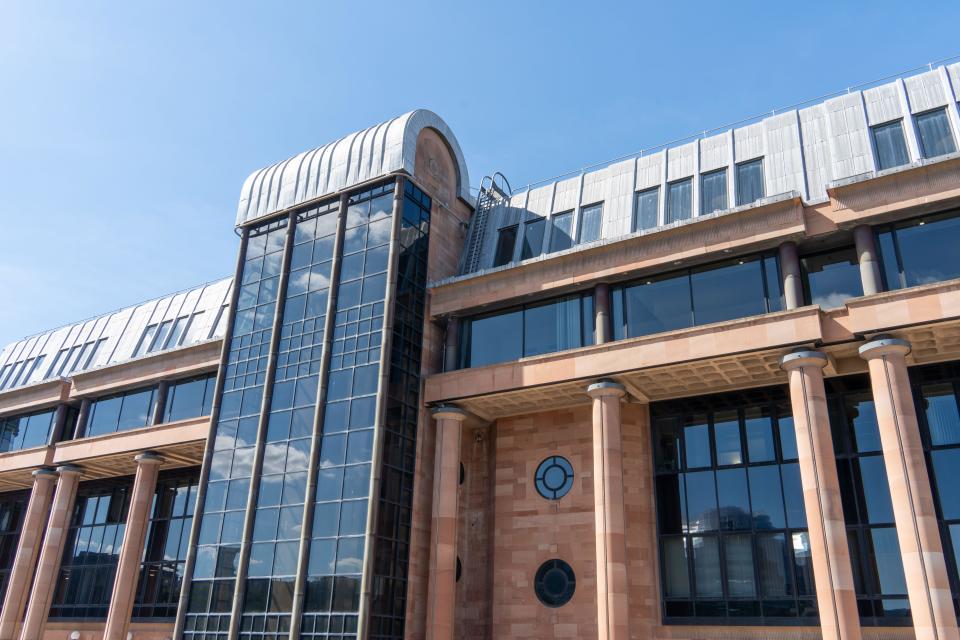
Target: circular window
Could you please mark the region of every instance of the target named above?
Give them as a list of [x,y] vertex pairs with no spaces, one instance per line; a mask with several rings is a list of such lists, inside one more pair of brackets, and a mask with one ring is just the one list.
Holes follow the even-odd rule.
[[569,461],[560,456],[553,456],[544,460],[539,466],[536,472],[535,481],[538,492],[544,497],[551,500],[557,500],[566,495],[572,487],[574,476],[573,468]]
[[571,599],[575,591],[576,584],[573,570],[567,563],[559,559],[553,559],[542,564],[538,570],[535,579],[535,592],[539,600],[546,606],[554,608],[563,606]]

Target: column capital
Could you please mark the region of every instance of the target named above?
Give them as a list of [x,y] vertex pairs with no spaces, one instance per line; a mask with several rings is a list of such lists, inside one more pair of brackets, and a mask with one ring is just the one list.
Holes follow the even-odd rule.
[[82,474],[82,468],[78,466],[70,464],[66,464],[57,467],[56,472],[61,476],[69,476],[73,475],[78,476]]
[[822,352],[814,350],[800,350],[785,355],[781,358],[780,365],[784,371],[789,371],[806,367],[814,367],[820,369],[824,368],[828,363],[827,356]]
[[893,354],[900,355],[907,355],[911,350],[911,345],[908,341],[890,336],[879,336],[874,339],[866,343],[859,348],[859,354],[861,358],[868,360]]
[[608,380],[600,380],[588,386],[586,392],[591,398],[612,397],[623,397],[626,393],[625,387],[621,384]]
[[56,471],[52,469],[46,468],[41,468],[33,471],[32,474],[34,481],[51,481],[56,480],[58,476]]
[[454,405],[442,405],[431,408],[432,417],[436,420],[453,420],[459,422],[465,421],[468,415],[466,411]]
[[148,451],[135,456],[134,460],[140,465],[160,464],[164,462],[164,458],[154,452]]

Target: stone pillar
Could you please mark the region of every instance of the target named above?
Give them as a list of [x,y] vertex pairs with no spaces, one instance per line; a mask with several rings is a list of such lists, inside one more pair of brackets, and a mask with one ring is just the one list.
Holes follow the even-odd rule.
[[444,371],[451,371],[455,370],[459,367],[460,337],[460,320],[456,317],[451,317],[447,319],[444,349]]
[[164,416],[166,412],[166,405],[170,382],[166,380],[161,380],[158,384],[156,394],[156,400],[151,418],[150,425],[156,425],[164,422]]
[[624,386],[610,381],[601,381],[588,386],[587,393],[593,400],[592,424],[593,428],[593,479],[595,499],[595,510],[597,573],[598,640],[629,640],[629,624],[627,564],[625,529],[621,426],[621,399],[625,394]]
[[883,291],[880,266],[878,258],[875,238],[872,228],[868,225],[859,225],[854,230],[854,237],[864,295],[871,295]]
[[826,355],[816,351],[799,351],[782,357],[781,366],[788,374],[792,410],[797,442],[799,463],[822,635],[825,640],[858,640],[861,636],[858,609],[840,492],[822,370],[827,363]]
[[888,337],[879,337],[859,347],[860,356],[867,360],[882,446],[913,621],[916,640],[954,640],[960,638],[923,447],[905,359],[911,345],[904,340]]
[[23,522],[14,561],[10,575],[2,610],[0,614],[0,640],[14,640],[26,606],[30,582],[35,573],[38,554],[48,516],[57,474],[51,469],[39,469],[33,472],[33,485]]
[[89,419],[89,415],[91,406],[91,400],[87,398],[81,399],[81,404],[73,435],[73,439],[78,439],[84,437],[86,434],[87,423]]
[[41,547],[35,580],[31,591],[20,640],[41,640],[49,611],[62,559],[64,546],[71,519],[81,472],[77,466],[65,465],[57,469],[59,476],[46,528],[45,536]]
[[795,242],[789,241],[779,245],[779,254],[780,268],[783,280],[782,284],[786,309],[790,310],[803,306],[804,300],[800,266],[797,248]]
[[103,640],[122,640],[126,638],[137,588],[144,548],[159,471],[163,458],[151,452],[147,452],[136,456],[137,468],[127,515],[124,536],[120,550],[117,569],[103,636]]
[[604,283],[596,284],[594,291],[595,327],[595,344],[603,344],[612,340],[610,308],[610,297],[609,286]]
[[437,426],[433,488],[429,589],[427,607],[427,640],[452,640],[454,636],[454,616],[456,597],[456,550],[458,511],[458,494],[462,424],[466,418],[466,412],[454,406],[442,406],[432,410]]

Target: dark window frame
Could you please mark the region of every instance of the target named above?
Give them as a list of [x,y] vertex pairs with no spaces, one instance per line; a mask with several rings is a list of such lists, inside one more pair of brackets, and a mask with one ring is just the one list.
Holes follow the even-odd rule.
[[[904,166],[910,165],[911,161],[909,148],[907,144],[903,118],[895,119],[869,126],[870,141],[878,171],[884,171]],[[879,146],[876,138],[878,130],[887,129],[895,126],[898,127],[900,132],[900,140],[906,161],[904,163],[882,167],[880,165],[880,159]]]
[[[577,223],[577,228],[576,232],[575,245],[600,241],[603,237],[603,214],[604,212],[603,201],[580,207]],[[587,240],[583,239],[585,212],[590,212],[599,211],[599,227],[597,230],[597,237],[593,239]]]
[[[737,163],[735,163],[734,171],[735,171],[734,184],[736,192],[736,207],[751,205],[761,200],[766,197],[765,171],[764,168],[764,157],[755,158]],[[760,196],[748,202],[742,194],[744,190],[742,186],[746,181],[741,179],[741,169],[752,165],[759,165],[760,169]]]
[[[799,465],[798,457],[787,455],[782,436],[785,429],[794,435],[792,409],[788,394],[782,386],[659,402],[651,405],[651,434],[655,483],[654,496],[658,559],[660,570],[661,613],[665,624],[805,626],[817,624],[815,583],[804,583],[808,593],[798,594],[801,578],[796,571],[798,562],[792,542],[795,535],[805,535],[809,545],[808,527],[792,526],[788,520],[789,506],[783,468],[787,465]],[[751,508],[750,527],[725,526],[718,514],[717,528],[705,530],[682,529],[677,533],[663,533],[660,488],[661,478],[679,477],[687,473],[713,472],[716,505],[722,504],[717,472],[742,469],[746,480],[750,470],[757,468],[777,468],[781,479],[780,496],[784,520],[782,527],[759,528],[753,508],[754,496],[747,479],[746,496]],[[763,581],[759,559],[763,538],[783,535],[790,595],[775,598],[762,595]],[[753,597],[730,595],[725,538],[749,536],[753,565]],[[698,596],[697,591],[696,568],[692,549],[694,538],[716,540],[721,596]],[[716,429],[717,414],[736,412],[740,449],[740,462],[722,465],[718,460]],[[757,409],[769,419],[773,458],[751,461],[746,412]],[[686,559],[688,596],[668,596],[666,547],[664,541],[680,540]],[[685,426],[698,416],[707,428],[709,464],[688,466],[686,462]],[[668,464],[660,457],[661,429],[673,424],[676,466]],[[795,614],[786,616],[764,615],[765,607],[792,602]],[[681,509],[687,506],[686,482],[680,482]],[[759,615],[736,615],[752,606],[755,602]],[[812,577],[812,556],[806,559]],[[689,615],[676,615],[688,607]],[[702,614],[698,612],[698,606],[706,611]]]
[[[727,166],[716,169],[700,173],[700,188],[699,192],[700,204],[699,215],[702,216],[726,210],[730,208],[729,180]],[[704,186],[705,181],[721,175],[722,175],[723,193],[723,206],[716,207],[707,211],[707,205]]]
[[[634,192],[634,210],[631,222],[631,232],[646,231],[658,228],[660,225],[660,185],[659,185]],[[655,198],[656,202],[655,222],[652,226],[646,227],[641,226],[640,209],[641,198],[652,194]]]
[[[513,224],[499,228],[495,248],[492,265],[494,268],[506,265],[512,262],[519,234],[519,224]],[[509,242],[509,250],[505,242],[505,238],[508,238],[510,233],[512,233],[512,238]],[[508,250],[510,253],[500,253]]]
[[[940,106],[917,113],[912,114],[920,154],[922,159],[934,159],[957,153],[957,134],[951,121],[947,106]],[[946,123],[948,138],[953,147],[953,151],[948,151],[942,154],[930,155],[925,147],[924,141],[920,131],[920,125],[919,120],[937,113],[942,113]]]

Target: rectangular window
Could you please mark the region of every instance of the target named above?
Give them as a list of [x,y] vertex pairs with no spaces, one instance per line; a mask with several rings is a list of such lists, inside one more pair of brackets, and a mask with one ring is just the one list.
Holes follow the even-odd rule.
[[120,550],[124,535],[125,521],[129,503],[129,480],[120,484],[113,482],[93,482],[81,484],[75,502],[65,549],[49,615],[51,619],[105,619],[109,607]]
[[636,231],[655,229],[658,225],[659,199],[659,186],[636,194],[636,206],[632,229]]
[[879,248],[887,287],[891,289],[916,286],[960,277],[960,253],[957,248],[960,237],[960,214],[955,210],[948,213],[910,220],[893,225],[878,234]]
[[815,593],[798,464],[791,456],[797,448],[788,395],[783,387],[650,404],[655,467],[655,488],[664,616],[668,622],[716,624],[725,618],[736,624],[797,624],[798,619],[809,620],[816,615]]
[[154,404],[155,386],[150,388],[131,391],[115,396],[95,400],[91,405],[85,436],[94,436],[148,426],[152,423],[152,416]]
[[573,212],[569,211],[561,214],[557,214],[552,217],[553,227],[550,239],[550,253],[569,249],[572,245],[572,224]]
[[956,152],[956,146],[947,114],[945,108],[937,110],[914,116],[921,149],[921,153],[924,158],[933,158]]
[[774,254],[739,258],[682,272],[649,278],[637,283],[612,288],[612,314],[615,339],[634,337],[782,310],[782,298],[779,285],[778,264]]
[[667,196],[665,216],[665,224],[669,224],[677,221],[689,219],[692,214],[692,178],[686,179],[667,184]]
[[497,243],[494,257],[493,266],[496,267],[507,264],[512,261],[514,249],[516,242],[518,227],[516,224],[499,230]]
[[727,178],[726,169],[722,169],[701,174],[701,207],[700,214],[705,215],[720,210],[728,208],[727,189]]
[[177,606],[184,576],[184,569],[197,494],[199,469],[191,472],[172,475],[161,475],[157,485],[132,615],[133,619],[173,619],[176,615]]
[[189,380],[179,381],[169,386],[165,405],[164,422],[171,422],[210,415],[216,377],[212,375]]
[[836,454],[841,498],[849,545],[859,612],[863,623],[889,626],[909,624],[910,616],[901,557],[895,529],[891,499],[880,442],[878,422],[867,376],[852,376],[845,378],[831,378],[827,384],[830,423]]
[[153,342],[156,334],[158,325],[156,324],[151,324],[146,327],[141,337],[133,354],[133,357],[138,357],[145,354]]
[[19,542],[22,525],[25,517],[30,496],[29,492],[6,492],[0,498],[0,549],[4,549],[3,561],[0,565],[0,599],[4,598],[8,587],[10,574],[12,570],[16,551]]
[[16,451],[29,448],[41,446],[47,444],[54,421],[55,411],[51,410],[43,412],[20,416],[13,416],[0,418],[0,452]]
[[753,203],[765,197],[765,192],[763,168],[763,158],[736,164],[736,173],[737,207]]
[[909,154],[906,145],[901,121],[896,121],[871,127],[871,133],[877,162],[878,170],[883,170],[909,164]]
[[857,255],[854,247],[847,247],[800,258],[801,266],[807,304],[818,305],[825,309],[837,308],[843,306],[848,298],[863,296],[863,291]]
[[170,335],[173,324],[173,320],[167,320],[160,323],[153,341],[147,351],[149,353],[163,350],[166,346],[167,339]]
[[168,349],[179,346],[185,330],[190,320],[190,316],[181,316],[176,319],[171,330],[168,338],[164,347]]
[[464,367],[476,367],[575,348],[594,343],[594,331],[593,297],[589,294],[569,296],[508,311],[466,320],[464,326],[462,360]]
[[525,225],[520,259],[524,260],[535,257],[540,255],[542,251],[542,246],[546,222],[546,218],[538,218],[534,220],[526,222]]
[[956,489],[960,480],[960,406],[957,392],[960,381],[960,365],[953,363],[910,368],[910,376],[913,386],[916,409],[920,424],[923,443],[928,457],[928,471],[943,542],[944,554],[951,580],[951,590],[955,604],[960,605],[960,576],[958,572],[958,558],[960,554],[960,496]]
[[587,243],[596,241],[600,239],[602,230],[602,204],[596,204],[592,206],[581,208],[578,233],[578,243]]

